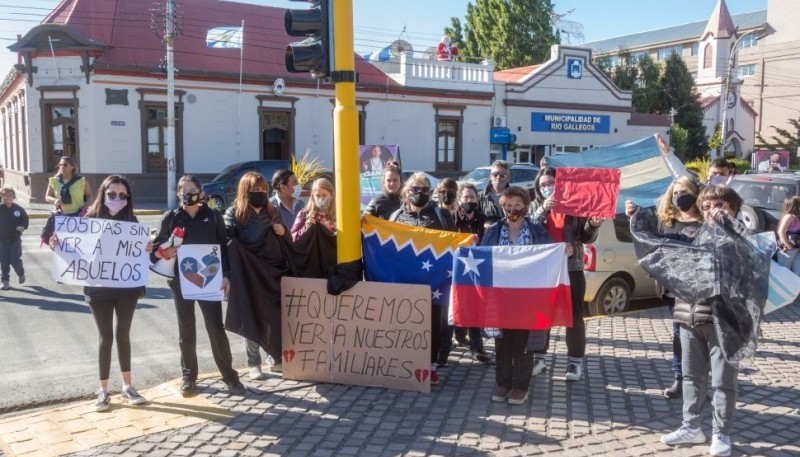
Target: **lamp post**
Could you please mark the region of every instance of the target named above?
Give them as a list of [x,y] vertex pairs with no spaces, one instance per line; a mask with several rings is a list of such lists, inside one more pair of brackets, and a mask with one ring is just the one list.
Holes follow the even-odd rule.
[[[733,71],[735,64],[735,58],[739,49],[738,46],[740,42],[743,38],[756,32],[756,30],[741,35],[735,42],[729,57],[724,89],[722,93],[721,101],[723,108],[721,123],[720,137],[720,144],[716,156],[712,153],[712,160],[723,156],[726,143],[727,131],[727,120],[728,102],[731,92],[731,83]],[[764,35],[759,35],[756,39],[761,39]]]

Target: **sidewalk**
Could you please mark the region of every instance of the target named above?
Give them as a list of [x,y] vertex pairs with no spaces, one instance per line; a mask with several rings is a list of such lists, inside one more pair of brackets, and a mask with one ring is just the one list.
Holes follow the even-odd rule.
[[[494,369],[470,360],[463,348],[456,348],[442,374],[442,382],[428,394],[353,386],[286,381],[271,373],[265,381],[252,382],[242,377],[249,390],[245,397],[228,396],[220,379],[212,375],[197,384],[202,394],[187,400],[178,395],[178,380],[142,392],[151,402],[143,407],[128,407],[114,394],[110,413],[92,412],[92,400],[0,419],[0,446],[7,456],[47,456],[74,452],[76,456],[248,456],[271,455],[323,456],[344,455],[424,455],[509,456],[542,454],[570,456],[594,455],[613,456],[639,455],[690,456],[708,455],[708,444],[671,448],[658,442],[659,436],[680,426],[681,401],[664,398],[661,390],[671,383],[671,320],[665,308],[622,316],[587,321],[587,362],[583,380],[569,384],[565,382],[566,356],[564,329],[553,334],[547,371],[533,380],[531,400],[525,405],[515,406],[489,401],[494,382]],[[793,305],[768,316],[756,359],[740,372],[738,408],[733,428],[734,455],[784,456],[800,454],[800,307]],[[707,404],[703,416],[704,431],[710,436],[711,416]]]

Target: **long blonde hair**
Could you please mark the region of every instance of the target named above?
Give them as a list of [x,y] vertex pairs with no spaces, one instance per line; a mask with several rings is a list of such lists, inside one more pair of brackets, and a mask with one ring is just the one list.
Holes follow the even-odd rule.
[[[264,176],[257,172],[247,171],[241,178],[238,184],[236,197],[234,201],[234,215],[236,220],[242,223],[246,223],[249,217],[250,212],[249,193],[257,187],[263,187],[269,196],[269,186]],[[272,206],[268,199],[266,205],[261,209],[267,211],[270,219],[274,219],[277,214],[273,204]]]
[[410,209],[410,204],[408,200],[409,196],[412,192],[411,193],[411,188],[416,186],[420,186],[429,188],[429,193],[433,191],[433,189],[430,189],[430,181],[424,173],[418,172],[411,175],[405,182],[401,191],[401,203],[406,209]]
[[[336,217],[335,194],[334,186],[329,179],[320,177],[316,179],[312,184],[311,195],[306,206],[307,210],[307,217],[315,217],[321,214],[327,215],[327,216],[331,221],[335,221]],[[331,200],[327,209],[323,209],[318,207],[314,199],[314,189],[323,189],[328,191],[331,195]]]
[[[696,181],[687,176],[683,176],[674,180],[669,186],[666,191],[662,196],[659,201],[657,209],[657,215],[658,219],[664,222],[668,227],[672,227],[679,215],[681,211],[672,203],[673,191],[676,184],[680,185],[691,195],[697,200],[700,193],[700,189]],[[698,221],[703,222],[703,215],[697,206],[697,201],[692,209]]]

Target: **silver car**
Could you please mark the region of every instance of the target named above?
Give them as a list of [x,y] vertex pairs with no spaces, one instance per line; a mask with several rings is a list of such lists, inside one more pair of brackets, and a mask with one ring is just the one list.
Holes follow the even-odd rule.
[[584,299],[588,304],[590,315],[602,315],[618,313],[627,310],[632,299],[649,298],[655,297],[655,281],[639,266],[633,247],[628,218],[624,215],[617,215],[616,219],[605,221],[599,228],[596,242],[586,245],[584,260],[584,272],[586,279],[586,290]]
[[[540,169],[532,164],[511,164],[511,185],[519,186],[529,190],[534,187],[534,181]],[[489,185],[491,166],[477,167],[458,180],[458,184],[467,183],[474,184],[479,193],[484,190]]]

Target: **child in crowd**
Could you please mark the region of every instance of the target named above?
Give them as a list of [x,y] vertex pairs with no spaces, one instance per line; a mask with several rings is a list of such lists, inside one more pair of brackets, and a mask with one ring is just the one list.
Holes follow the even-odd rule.
[[25,282],[25,274],[22,261],[21,234],[28,228],[29,222],[28,216],[25,210],[14,202],[16,193],[12,187],[6,186],[0,189],[0,197],[2,197],[2,205],[0,205],[0,269],[2,273],[0,277],[0,290],[10,290],[10,267],[13,267],[18,276],[20,285]]

